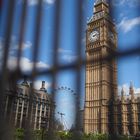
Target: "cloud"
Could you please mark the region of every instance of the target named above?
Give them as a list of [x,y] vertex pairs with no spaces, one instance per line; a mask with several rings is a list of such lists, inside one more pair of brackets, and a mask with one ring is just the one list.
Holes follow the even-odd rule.
[[133,7],[140,6],[140,1],[138,0],[125,0],[125,4],[126,4],[131,7]]
[[135,89],[135,93],[140,93],[140,88],[133,88]]
[[138,17],[131,19],[126,19],[126,17],[124,17],[121,22],[117,25],[118,29],[120,29],[125,33],[126,33],[130,31],[135,27],[139,25],[140,25],[140,17]]
[[[33,67],[33,62],[29,59],[25,57],[21,57],[20,62],[20,64],[19,64],[22,71],[24,72],[28,72],[32,71]],[[11,70],[15,70],[17,67],[17,57],[11,56],[10,56],[8,60],[8,68]],[[50,67],[49,66],[49,65],[41,61],[40,61],[36,63],[36,67],[38,70],[42,70]]]
[[52,4],[56,1],[54,0],[44,0],[45,2],[49,4]]
[[127,83],[124,84],[120,86],[118,86],[118,94],[121,95],[121,91],[123,87],[123,89],[125,94],[128,95],[129,93],[129,86],[131,86]]
[[[17,53],[19,48],[19,42],[18,44],[17,39],[14,35],[13,37],[12,35],[9,49],[9,52],[7,66],[10,70],[14,70],[16,69],[18,64],[17,63],[18,61],[16,55],[17,57]],[[23,72],[30,71],[33,69],[33,64],[34,64],[29,58],[25,57],[21,57],[20,60],[20,64],[19,62],[20,67]],[[4,43],[5,43],[3,38],[0,38],[0,59],[1,63],[0,66],[2,65],[4,49]],[[49,65],[44,62],[40,61],[39,60],[36,64],[36,68],[39,70],[42,70],[50,67]],[[22,53],[23,51],[32,47],[32,43],[30,41],[26,41],[22,43],[21,49]]]
[[62,59],[70,63],[74,61],[76,61],[77,57],[76,55],[72,55],[66,54],[62,56]]
[[32,43],[29,41],[25,41],[27,42],[23,42],[22,45],[22,49],[25,49],[23,50],[28,49],[32,47]]
[[[121,95],[121,92],[123,86],[124,92],[127,96],[128,94],[129,96],[129,92],[130,84],[126,83],[120,86],[118,86],[118,94]],[[134,87],[134,91],[136,95],[137,94],[140,93],[140,88],[138,88]]]
[[60,53],[72,53],[72,50],[65,49],[61,48],[58,48],[57,52]]
[[[19,50],[19,46],[18,42],[14,42],[14,41],[10,43],[10,46],[9,55],[16,55]],[[23,42],[21,45],[21,51],[25,51],[26,49],[30,49],[32,47],[32,43],[29,41],[25,41],[27,42]]]
[[[38,4],[39,2],[39,0],[28,0],[28,5],[30,6],[34,6]],[[51,5],[52,4],[56,1],[54,0],[42,0],[43,2],[43,3]]]
[[[16,36],[12,35],[14,36],[11,36],[11,39],[9,45],[9,55],[11,55],[17,53],[17,52],[19,48],[19,43]],[[32,47],[32,42],[28,41],[24,41],[23,43],[22,41],[21,51],[25,51],[23,50],[28,49]],[[3,50],[4,50],[5,40],[2,38],[0,38],[0,54],[2,49]]]
[[[25,57],[22,57],[20,63],[20,67],[22,71],[31,71],[33,68],[33,62],[29,59]],[[36,63],[36,67],[39,71],[39,69],[43,69],[50,68],[48,67],[50,66],[45,63],[41,61],[40,61]]]
[[[9,57],[12,56],[17,56],[19,49],[19,44],[15,43],[16,42],[11,42],[9,48],[9,52],[8,53]],[[21,48],[21,52],[25,51],[26,49],[30,49],[32,45],[32,43],[30,42],[23,42]],[[0,42],[0,60],[2,60],[2,59],[1,55],[2,56],[4,52],[4,43]]]
[[122,1],[118,0],[112,0],[112,4],[115,6],[121,5],[124,4],[126,0],[120,0]]
[[61,60],[63,60],[63,62],[67,62],[70,63],[76,60],[77,59],[77,55],[74,54],[72,50],[62,48],[58,48],[58,53],[61,55],[59,55]]
[[28,0],[28,4],[31,6],[37,5],[39,1],[40,0]]
[[139,0],[112,0],[112,4],[115,6],[119,6],[123,5],[131,7],[135,7],[140,5],[140,4]]

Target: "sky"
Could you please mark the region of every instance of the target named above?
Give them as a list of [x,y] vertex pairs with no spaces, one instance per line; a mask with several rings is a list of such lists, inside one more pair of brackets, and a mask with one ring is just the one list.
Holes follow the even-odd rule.
[[[118,36],[118,50],[122,51],[134,48],[134,47],[138,46],[140,38],[139,34],[140,26],[140,13],[137,12],[140,7],[139,0],[114,0],[111,2],[114,10],[114,15],[113,19],[115,23]],[[76,35],[75,32],[76,27],[75,23],[76,19],[76,7],[75,0],[62,0],[61,10],[60,25],[61,29],[58,47],[58,61],[60,65],[70,64],[74,62],[78,57],[75,42]],[[48,69],[53,66],[53,59],[54,53],[53,38],[56,32],[55,32],[53,15],[55,7],[55,0],[43,0],[42,11],[41,30],[39,46],[39,56],[37,60],[37,67],[39,70]],[[36,28],[36,24],[35,19],[38,0],[28,0],[27,14],[26,19],[25,27],[24,36],[22,44],[22,55],[20,63],[20,66],[23,72],[31,71],[33,66],[33,61],[32,57],[34,45],[34,36]],[[128,93],[130,80],[134,83],[134,87],[136,92],[140,92],[140,82],[139,78],[140,72],[140,56],[136,55],[132,57],[124,58],[117,60],[118,68],[118,85],[119,93],[122,86],[123,86],[127,95]],[[16,0],[16,4],[15,6],[12,32],[11,37],[8,64],[9,69],[14,70],[17,65],[17,51],[19,43],[19,36],[21,17],[21,13],[23,4],[23,0]],[[74,113],[70,113],[74,110],[74,103],[72,102],[75,98],[71,92],[67,90],[57,91],[57,105],[56,114],[61,110],[64,114],[70,128],[72,123],[71,120],[74,120]],[[58,88],[62,86],[70,88],[76,92],[76,87],[75,83],[76,77],[76,72],[69,70],[64,71],[60,71],[57,75],[57,80],[56,87]],[[85,5],[83,5],[82,10],[85,16],[83,23],[83,31],[81,41],[81,47],[83,59],[85,56],[85,37],[86,25],[89,19],[93,13],[93,5],[96,0],[85,0]],[[0,58],[2,62],[2,57],[3,45],[5,38],[6,17],[7,11],[7,2],[10,0],[3,0],[3,4],[1,12],[0,29]],[[46,81],[46,87],[48,92],[51,92],[52,77],[47,75],[47,76],[36,77],[35,88],[39,89],[41,85],[41,81],[44,80]],[[82,104],[84,100],[85,78],[84,66],[81,71],[81,78]],[[58,119],[60,117],[57,115]]]

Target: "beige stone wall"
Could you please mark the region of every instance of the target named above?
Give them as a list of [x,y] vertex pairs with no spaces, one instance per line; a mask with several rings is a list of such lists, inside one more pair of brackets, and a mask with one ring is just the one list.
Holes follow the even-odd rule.
[[[115,99],[116,97],[117,93],[117,74],[115,60],[109,61],[104,59],[107,57],[111,56],[114,51],[115,53],[116,47],[116,40],[112,45],[108,38],[108,33],[111,29],[115,37],[116,33],[114,29],[114,25],[103,17],[104,18],[100,18],[97,20],[95,19],[88,23],[86,47],[86,60],[91,62],[87,62],[86,67],[86,75],[85,102],[84,123],[84,131],[87,133],[97,133],[95,132],[104,133],[108,133],[109,129],[108,127],[109,125],[109,108],[108,104],[110,100],[113,96],[112,97],[113,94]],[[98,30],[100,35],[98,40],[94,42],[92,42],[88,39],[90,35],[90,34],[94,29]],[[97,12],[100,8],[100,11],[104,11],[104,8],[108,8],[108,6],[102,4],[95,7],[95,12]]]

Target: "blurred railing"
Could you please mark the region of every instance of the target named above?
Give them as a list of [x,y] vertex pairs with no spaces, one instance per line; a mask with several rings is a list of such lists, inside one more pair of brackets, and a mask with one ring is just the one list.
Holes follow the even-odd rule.
[[[8,69],[8,59],[10,48],[10,43],[11,39],[14,20],[14,12],[16,0],[7,0],[5,3],[4,0],[2,3],[7,5],[6,8],[7,14],[5,20],[6,20],[4,28],[4,32],[3,34],[4,40],[2,48],[1,55],[0,81],[0,140],[11,140],[12,127],[8,123],[4,121],[4,115],[3,117],[4,109],[4,105],[3,103],[5,94],[5,90],[8,84],[12,84],[13,91],[15,90],[14,88],[19,80],[23,79],[25,75],[28,79],[34,83],[36,77],[40,76],[51,77],[52,79],[52,89],[54,89],[57,82],[57,75],[60,71],[63,72],[67,70],[71,70],[76,72],[75,84],[77,93],[75,103],[76,101],[75,120],[75,130],[78,132],[80,129],[80,124],[79,113],[81,100],[81,81],[81,71],[82,67],[86,65],[86,60],[83,60],[81,47],[82,45],[81,41],[83,33],[83,26],[85,15],[82,10],[84,4],[86,7],[86,2],[83,0],[75,0],[76,10],[75,19],[72,23],[76,25],[75,34],[75,39],[74,43],[76,47],[76,51],[78,58],[74,63],[63,65],[58,64],[58,49],[60,41],[61,24],[60,20],[63,0],[56,0],[54,4],[55,6],[52,18],[54,20],[53,29],[55,32],[52,42],[52,47],[54,51],[52,60],[53,60],[51,68],[43,70],[44,71],[39,71],[36,66],[39,55],[40,36],[42,17],[42,10],[43,0],[39,0],[36,9],[36,17],[34,20],[35,25],[35,29],[33,39],[33,43],[34,45],[32,54],[33,66],[33,70],[29,73],[24,73],[22,70],[21,72],[20,63],[22,52],[22,45],[24,38],[26,27],[26,22],[28,13],[27,11],[28,5],[28,1],[23,1],[20,26],[19,41],[17,56],[17,65],[16,69],[12,71]],[[105,57],[99,60],[93,59],[95,60],[89,60],[89,64],[91,62],[98,61],[114,59],[115,58],[120,59],[124,57],[127,57],[140,54],[140,47],[138,43],[137,46],[134,46],[133,49],[119,52],[119,51],[110,57]],[[50,121],[49,134],[48,139],[52,140],[53,130],[54,115],[52,115]],[[31,140],[30,131],[31,128],[27,126],[27,133],[25,133],[25,139]],[[55,92],[52,92],[52,99],[55,103]],[[5,8],[1,6],[1,13]],[[31,108],[29,104],[29,113]],[[33,102],[31,98],[30,103]],[[13,92],[13,97],[15,93]],[[30,112],[28,117],[30,117]]]

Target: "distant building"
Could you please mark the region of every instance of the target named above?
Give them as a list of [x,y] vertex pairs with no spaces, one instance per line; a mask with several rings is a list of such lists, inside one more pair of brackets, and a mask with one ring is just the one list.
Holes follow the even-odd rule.
[[33,129],[40,129],[44,126],[47,130],[49,127],[51,113],[53,113],[54,109],[54,104],[52,103],[50,95],[48,94],[46,89],[45,88],[45,83],[46,82],[42,81],[42,87],[38,90],[32,89],[32,84],[29,85],[27,81],[25,79],[22,83],[22,84],[17,85],[16,89],[14,90],[7,89],[6,91],[5,104],[5,118],[13,124],[11,125],[13,125],[18,128],[25,128],[29,126]]
[[115,103],[115,112],[117,112],[116,117],[116,121],[118,130],[117,133],[122,134],[130,134],[130,135],[138,133],[140,130],[140,94],[136,94],[134,93],[134,89],[132,83],[131,83],[129,91],[129,95],[125,95],[124,89],[122,87],[122,89],[120,97],[119,95]]

